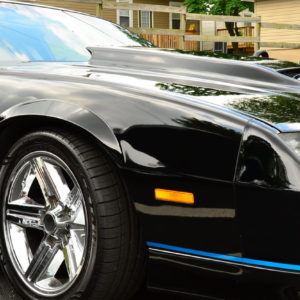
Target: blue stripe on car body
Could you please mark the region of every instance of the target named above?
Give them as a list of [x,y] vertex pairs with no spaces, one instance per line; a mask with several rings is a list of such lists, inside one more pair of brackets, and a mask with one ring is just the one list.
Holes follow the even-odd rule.
[[287,270],[300,271],[300,265],[297,265],[282,263],[267,261],[238,257],[233,256],[202,251],[169,245],[160,243],[151,242],[147,242],[148,247],[175,252],[183,254],[187,254],[196,256],[216,259],[225,261],[229,261],[235,263],[239,263],[258,266],[272,268],[283,269]]

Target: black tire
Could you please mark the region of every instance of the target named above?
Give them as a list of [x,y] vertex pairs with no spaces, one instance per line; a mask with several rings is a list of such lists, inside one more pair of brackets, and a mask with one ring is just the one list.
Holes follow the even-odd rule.
[[[9,151],[7,163],[2,169],[1,176],[1,225],[0,233],[1,257],[5,272],[11,282],[23,299],[130,299],[141,284],[144,277],[145,261],[145,248],[141,240],[133,205],[128,199],[117,169],[93,141],[76,134],[54,130],[43,130],[28,134],[19,140]],[[37,210],[42,225],[38,227],[31,219],[27,222],[18,210],[14,211],[16,201],[12,198],[17,196],[19,182],[22,182],[22,195],[23,197],[29,174],[39,174],[27,185],[30,186],[28,194],[36,196],[34,204],[43,206],[40,199],[44,199],[46,208]],[[65,180],[65,184],[70,190],[82,190],[63,203],[56,198],[63,198],[59,192],[60,182],[53,179],[59,173],[61,181]],[[23,263],[19,248],[15,244],[14,239],[20,235],[21,244],[26,242],[30,250],[25,250],[27,257],[32,252],[33,259],[27,264]],[[47,254],[54,248],[52,261],[45,259],[40,262],[42,256],[40,252],[45,250]],[[40,183],[44,179],[38,172],[45,170],[45,184],[47,192],[41,192]],[[58,268],[62,250],[64,260],[56,272],[46,266],[53,264],[55,270]],[[55,195],[48,197],[53,186],[59,186]],[[22,208],[31,212],[33,204],[26,204]],[[70,223],[72,218],[80,218],[80,224]],[[81,232],[80,239],[71,235],[77,230]],[[41,161],[41,166],[31,167],[36,161]],[[71,262],[71,253],[77,253],[75,259]],[[65,218],[69,225],[65,225],[59,218]],[[78,268],[76,272],[72,272],[72,263]],[[74,229],[76,224],[81,229]],[[35,187],[36,181],[40,187]],[[70,251],[76,247],[77,251]],[[81,262],[76,264],[76,259]]]

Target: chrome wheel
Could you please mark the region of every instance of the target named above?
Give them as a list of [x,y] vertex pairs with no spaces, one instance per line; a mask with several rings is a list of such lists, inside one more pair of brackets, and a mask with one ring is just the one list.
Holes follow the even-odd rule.
[[0,236],[0,263],[2,263],[4,272],[22,299],[35,300],[103,299],[110,300],[123,300],[130,299],[143,282],[145,273],[146,255],[145,246],[142,239],[133,205],[128,197],[117,168],[112,162],[110,158],[94,140],[75,128],[71,131],[55,129],[47,129],[30,132],[15,142],[6,155],[7,159],[1,167],[0,178],[1,217]]
[[32,291],[39,295],[52,297],[62,294],[73,285],[80,273],[85,261],[88,232],[86,207],[82,191],[73,172],[60,158],[53,154],[45,151],[37,151],[24,156],[14,168],[9,179],[5,206],[3,210],[4,230],[4,235],[7,251],[13,266],[21,279]]

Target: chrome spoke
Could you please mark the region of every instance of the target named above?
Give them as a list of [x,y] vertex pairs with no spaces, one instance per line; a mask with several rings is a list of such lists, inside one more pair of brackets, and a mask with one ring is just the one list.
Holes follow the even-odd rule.
[[[80,189],[75,185],[73,189],[71,190],[66,199],[65,205],[71,210],[72,221],[74,221],[78,216],[82,210],[82,205],[83,197]],[[80,224],[80,219],[79,222]]]
[[49,267],[48,267],[44,277],[51,278],[52,278],[55,276],[61,265],[64,261],[64,257],[63,253],[61,249],[59,249],[50,264]]
[[80,272],[84,263],[86,252],[88,231],[85,201],[79,184],[74,174],[64,161],[53,154],[48,152],[37,151],[26,156],[18,163],[9,179],[11,183],[7,201],[5,205],[5,227],[7,248],[14,266],[18,274],[30,289],[35,290],[43,296],[55,297],[67,289],[74,283]]
[[36,177],[34,172],[32,166],[29,164],[23,179],[22,184],[22,189],[20,195],[20,197],[28,197],[29,192],[34,180],[35,180]]
[[84,224],[72,223],[68,226],[70,226],[70,230],[79,230],[84,231],[86,230],[86,226]]
[[14,224],[18,225],[22,227],[40,229],[38,230],[43,230],[43,227],[41,223],[41,212],[46,208],[43,206],[38,204],[33,200],[27,197],[24,197],[7,204],[6,219],[10,222]]
[[80,191],[78,187],[76,186],[74,186],[74,187],[69,193],[67,196],[65,203],[65,205],[71,208],[72,208],[73,212],[74,210],[76,211],[78,206],[79,206],[82,199],[82,196]]
[[33,257],[32,251],[30,247],[29,248],[28,240],[26,234],[26,230],[23,228],[12,223],[8,223],[8,229],[10,233],[11,239],[11,249],[13,249],[15,254],[19,259],[18,261],[20,265],[22,273],[26,273],[25,272],[28,268]]
[[44,240],[42,241],[35,254],[34,255],[32,260],[25,274],[26,278],[31,282],[36,282],[44,278],[42,278],[45,274],[49,266],[53,260],[55,256],[59,250],[60,244],[52,238],[49,236]]
[[70,190],[69,189],[63,174],[61,168],[57,167],[52,164],[47,162],[41,157],[36,158],[32,159],[32,163],[35,174],[38,181],[46,202],[50,205],[53,199],[59,201],[63,201],[68,195]]
[[78,228],[76,229],[71,229],[70,232],[71,236],[70,243],[72,243],[73,247],[73,249],[77,257],[80,257],[82,254],[84,250],[84,249],[86,234],[85,228]]
[[69,279],[73,279],[75,277],[78,267],[75,254],[73,250],[73,246],[72,243],[68,242],[70,243],[63,249],[63,252],[67,269],[69,275]]
[[70,279],[74,278],[79,267],[83,253],[85,244],[85,228],[82,228],[78,229],[72,229],[70,233],[71,236],[68,244],[63,250],[64,255],[69,276]]

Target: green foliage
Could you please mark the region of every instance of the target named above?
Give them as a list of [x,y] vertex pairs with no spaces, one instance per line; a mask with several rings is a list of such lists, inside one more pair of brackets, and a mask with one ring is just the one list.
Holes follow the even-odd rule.
[[244,2],[240,0],[185,0],[183,5],[187,6],[188,12],[193,13],[209,14],[216,15],[231,15],[235,16],[239,15],[239,13],[248,8],[252,11],[254,11],[254,4],[250,2]]
[[300,119],[300,108],[299,95],[287,94],[286,96],[282,95],[276,95],[255,97],[249,97],[231,101],[227,104],[228,106],[243,112],[248,113],[273,123],[299,123]]

